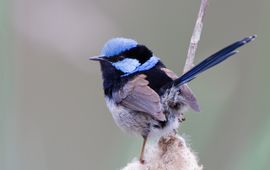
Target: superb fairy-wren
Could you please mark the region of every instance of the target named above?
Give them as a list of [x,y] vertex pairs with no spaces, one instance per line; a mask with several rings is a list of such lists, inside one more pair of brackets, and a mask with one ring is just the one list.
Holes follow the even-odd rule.
[[183,114],[189,106],[195,111],[199,111],[199,106],[191,90],[186,84],[193,79],[200,73],[218,64],[236,53],[236,49],[253,40],[256,36],[254,35],[243,39],[232,44],[217,52],[204,60],[187,72],[179,77],[173,72],[165,67],[161,60],[157,57],[145,46],[137,43],[135,40],[123,38],[114,38],[105,43],[100,56],[91,57],[90,60],[100,61],[106,103],[117,125],[123,130],[129,133],[141,135],[144,140],[139,161],[144,162],[144,148],[148,137],[154,135],[162,136],[168,133],[176,131],[179,125],[184,119]]

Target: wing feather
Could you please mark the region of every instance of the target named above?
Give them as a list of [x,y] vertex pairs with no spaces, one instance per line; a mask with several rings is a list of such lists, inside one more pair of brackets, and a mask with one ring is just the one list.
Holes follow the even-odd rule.
[[162,106],[160,102],[160,98],[158,94],[152,89],[148,86],[149,82],[145,79],[147,75],[141,74],[140,74],[130,81],[121,89],[117,92],[113,93],[113,97],[116,102],[132,110],[143,112],[149,114],[157,119],[162,121],[165,120],[165,116],[163,112],[162,111]]

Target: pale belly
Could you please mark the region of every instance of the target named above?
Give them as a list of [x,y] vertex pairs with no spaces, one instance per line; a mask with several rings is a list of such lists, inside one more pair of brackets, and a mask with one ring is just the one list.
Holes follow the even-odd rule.
[[179,121],[177,117],[172,117],[167,120],[166,125],[167,126],[162,127],[160,126],[160,122],[155,119],[151,116],[149,114],[130,110],[130,109],[123,107],[125,106],[118,105],[114,102],[108,98],[105,98],[106,103],[111,113],[114,120],[118,127],[129,134],[139,135],[143,136],[154,137],[159,137],[171,132],[175,129],[177,129],[179,125]]

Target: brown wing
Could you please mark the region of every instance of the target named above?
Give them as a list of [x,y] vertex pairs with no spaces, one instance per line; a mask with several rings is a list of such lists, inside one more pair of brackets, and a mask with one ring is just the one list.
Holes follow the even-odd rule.
[[178,78],[177,74],[170,70],[166,68],[161,68],[161,70],[165,72],[167,76],[174,80]]
[[[199,112],[200,110],[198,103],[195,96],[194,95],[192,91],[188,86],[189,85],[185,84],[181,86],[180,85],[180,89],[182,93],[181,93],[183,97],[186,101],[188,104],[194,111]],[[161,68],[161,70],[165,72],[170,78],[174,80],[178,78],[178,76],[172,71],[166,68]]]
[[166,119],[165,116],[162,111],[162,106],[160,102],[160,98],[158,94],[152,89],[148,86],[149,82],[145,79],[147,75],[141,74],[140,74],[130,81],[121,89],[117,92],[113,93],[113,97],[116,102],[130,109],[137,111],[143,112],[151,115],[157,119],[163,121]]

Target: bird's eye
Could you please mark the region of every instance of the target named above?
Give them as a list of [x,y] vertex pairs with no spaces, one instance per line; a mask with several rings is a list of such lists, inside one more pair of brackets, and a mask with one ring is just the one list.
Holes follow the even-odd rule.
[[115,56],[108,59],[110,62],[117,62],[123,60],[125,57],[121,55],[117,56]]

